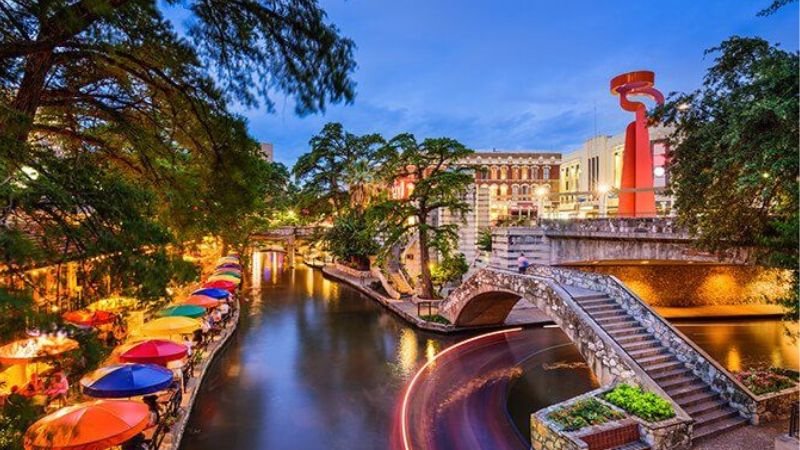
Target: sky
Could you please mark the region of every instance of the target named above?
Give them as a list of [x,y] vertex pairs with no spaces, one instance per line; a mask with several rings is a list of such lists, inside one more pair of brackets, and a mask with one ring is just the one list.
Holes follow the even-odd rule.
[[451,137],[476,150],[513,150],[570,151],[595,134],[618,134],[633,117],[619,108],[618,99],[609,93],[609,81],[614,75],[633,70],[653,70],[656,74],[656,87],[665,93],[696,90],[713,58],[703,53],[732,35],[759,36],[795,52],[798,47],[798,3],[791,4],[768,18],[755,16],[772,0],[619,0],[321,0],[321,5],[342,34],[355,40],[357,69],[353,75],[358,88],[352,105],[331,105],[325,113],[297,117],[290,99],[277,98],[275,112],[234,107],[247,118],[250,132],[258,141],[274,143],[275,159],[290,166],[308,149],[308,140],[328,122],[341,122],[346,130],[358,134],[378,132],[388,138],[402,132],[412,132],[418,137]]

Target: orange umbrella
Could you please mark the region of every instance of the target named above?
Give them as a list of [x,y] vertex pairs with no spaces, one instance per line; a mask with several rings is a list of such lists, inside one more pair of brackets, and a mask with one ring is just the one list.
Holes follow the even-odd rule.
[[116,401],[98,400],[79,404],[63,408],[35,422],[27,431],[24,438],[25,450],[53,449],[72,450],[101,450],[123,443],[147,428],[149,420],[149,409],[144,403],[136,401]]
[[191,295],[188,299],[183,302],[183,304],[195,305],[207,308],[213,308],[219,306],[220,301],[211,297],[203,295]]
[[84,310],[78,310],[74,311],[70,311],[63,314],[63,319],[67,322],[80,326],[89,327],[106,324],[114,322],[116,316],[113,313],[101,310],[94,311]]

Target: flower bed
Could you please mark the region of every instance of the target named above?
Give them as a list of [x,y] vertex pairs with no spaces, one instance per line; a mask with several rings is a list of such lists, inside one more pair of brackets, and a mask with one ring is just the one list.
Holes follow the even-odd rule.
[[675,412],[670,402],[651,392],[644,391],[640,388],[626,384],[620,384],[603,396],[604,400],[638,417],[651,422],[656,422],[674,417]]
[[796,381],[789,377],[780,373],[779,369],[771,368],[752,368],[747,370],[735,373],[736,378],[741,382],[755,395],[762,395],[779,391],[793,387],[797,384]]
[[547,417],[551,420],[559,425],[565,431],[574,431],[592,425],[597,425],[624,418],[625,415],[613,409],[595,398],[589,398],[564,406],[550,413]]
[[446,318],[438,314],[434,314],[436,315],[421,315],[420,318],[426,321],[431,322],[447,325],[449,325],[450,321]]

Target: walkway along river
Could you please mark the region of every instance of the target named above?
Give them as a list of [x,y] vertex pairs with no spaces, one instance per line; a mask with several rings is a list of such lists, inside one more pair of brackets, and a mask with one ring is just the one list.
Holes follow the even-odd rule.
[[[258,253],[252,264],[254,293],[243,309],[239,332],[208,373],[188,425],[182,448],[188,450],[219,449],[386,449],[398,446],[401,403],[406,385],[422,365],[444,349],[471,336],[467,335],[443,336],[416,331],[369,298],[306,267],[286,268],[280,253]],[[589,390],[596,385],[577,352],[558,328],[526,329],[508,336],[467,344],[436,361],[413,393],[407,413],[409,431],[435,448],[527,448],[529,414],[538,409]],[[728,328],[728,324],[694,330],[725,353],[725,343],[714,339],[715,330]],[[782,359],[790,366],[797,363],[785,346],[766,359]],[[743,360],[759,360],[762,356],[744,354],[741,340],[735,347]],[[750,334],[730,331],[725,340],[754,338]]]

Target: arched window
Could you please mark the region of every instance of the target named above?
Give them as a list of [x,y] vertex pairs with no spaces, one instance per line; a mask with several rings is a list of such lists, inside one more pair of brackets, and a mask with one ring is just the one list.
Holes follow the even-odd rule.
[[515,185],[512,185],[512,200],[516,201],[517,200],[519,199],[519,187],[517,184],[513,184]]
[[500,195],[500,200],[507,200],[508,193],[508,189],[507,185],[504,184],[500,186],[499,197]]
[[519,179],[519,167],[515,165],[513,166],[512,167],[511,174],[511,178],[512,180],[516,180]]
[[492,180],[496,180],[497,178],[497,166],[491,166],[490,174]]
[[500,169],[500,179],[502,180],[506,180],[507,178],[508,172],[508,168],[506,165],[502,165]]
[[523,180],[527,180],[529,177],[529,170],[528,166],[523,166],[521,169],[521,179]]
[[543,177],[544,179],[549,180],[550,178],[550,166],[544,166],[543,171]]
[[529,200],[528,195],[529,197],[529,192],[528,185],[522,185],[521,188],[521,192],[522,200],[526,200],[525,201]]
[[533,166],[532,169],[532,178],[535,179],[539,179],[539,167],[537,166]]

